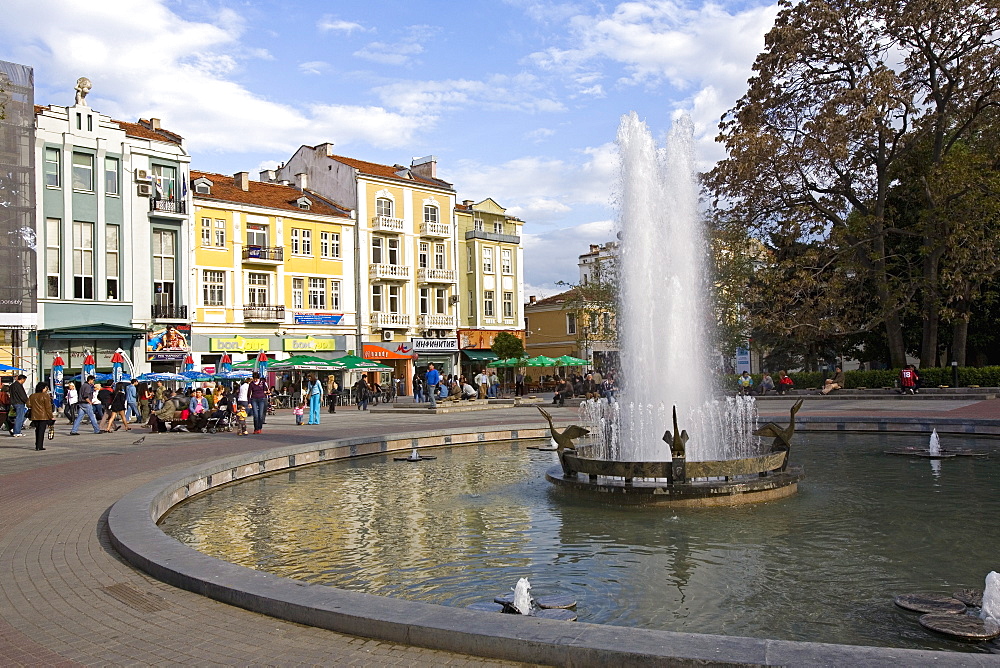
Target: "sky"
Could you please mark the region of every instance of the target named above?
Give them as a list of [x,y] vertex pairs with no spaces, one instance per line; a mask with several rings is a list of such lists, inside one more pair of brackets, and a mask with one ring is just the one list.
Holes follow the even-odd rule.
[[330,142],[341,155],[386,164],[408,164],[415,157],[436,155],[439,176],[455,185],[459,201],[492,198],[524,222],[526,295],[546,296],[561,290],[558,281],[578,281],[577,258],[592,244],[613,240],[618,175],[615,138],[621,117],[634,110],[662,140],[676,115],[687,112],[694,122],[699,166],[706,169],[724,155],[715,139],[719,117],[743,95],[751,68],[778,11],[777,3],[751,0],[610,2],[513,0],[258,0],[106,0],[95,4],[73,0],[5,0],[0,29],[0,59],[34,67],[37,104],[72,105],[76,78],[87,76],[94,84],[87,101],[93,109],[121,120],[157,117],[164,127],[185,137],[194,169],[221,173],[258,172],[288,159],[299,146]]

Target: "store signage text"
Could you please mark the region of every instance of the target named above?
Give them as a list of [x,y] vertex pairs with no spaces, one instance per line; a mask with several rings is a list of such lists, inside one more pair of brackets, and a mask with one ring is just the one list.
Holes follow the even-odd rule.
[[414,338],[410,340],[414,351],[458,351],[458,340],[454,338],[441,339],[435,338]]
[[253,351],[268,350],[270,342],[268,338],[248,338],[238,336],[230,338],[210,338],[210,352]]

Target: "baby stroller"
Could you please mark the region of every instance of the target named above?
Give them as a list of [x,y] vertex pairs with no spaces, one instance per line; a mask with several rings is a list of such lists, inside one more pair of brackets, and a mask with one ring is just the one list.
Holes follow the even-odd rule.
[[213,434],[219,431],[232,431],[232,427],[234,415],[231,411],[227,410],[220,416],[210,416],[207,423],[206,431]]
[[268,396],[268,399],[266,411],[266,415],[271,416],[276,415],[277,403],[277,399],[273,396]]

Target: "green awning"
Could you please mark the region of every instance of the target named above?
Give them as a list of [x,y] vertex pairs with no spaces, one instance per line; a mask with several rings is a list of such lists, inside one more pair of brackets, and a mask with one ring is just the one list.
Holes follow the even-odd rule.
[[489,350],[467,350],[467,349],[460,352],[468,359],[474,361],[490,362],[498,359],[498,356]]
[[86,325],[40,330],[39,334],[41,338],[66,340],[75,339],[111,339],[144,338],[147,330],[103,323],[95,323]]

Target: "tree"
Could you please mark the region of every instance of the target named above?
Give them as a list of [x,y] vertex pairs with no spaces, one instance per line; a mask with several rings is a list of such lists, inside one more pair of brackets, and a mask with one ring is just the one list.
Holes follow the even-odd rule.
[[501,332],[497,334],[491,347],[491,351],[501,360],[512,359],[519,359],[523,357],[525,353],[523,342],[520,338],[507,332]]
[[[722,119],[720,137],[729,155],[706,176],[705,185],[728,222],[747,226],[762,243],[777,241],[809,252],[775,260],[774,270],[787,281],[775,294],[772,306],[783,318],[805,313],[811,326],[842,336],[884,328],[892,365],[903,365],[906,351],[902,323],[911,299],[923,287],[921,310],[925,320],[922,354],[936,347],[941,261],[952,240],[946,214],[932,193],[920,207],[927,210],[918,229],[899,229],[889,197],[906,159],[929,145],[927,170],[942,166],[955,146],[982,128],[1000,99],[997,38],[1000,33],[1000,8],[995,1],[923,0],[844,0],[840,2],[781,0],[782,8],[755,64],[747,92]],[[914,255],[899,256],[893,253],[905,236],[922,239]]]

